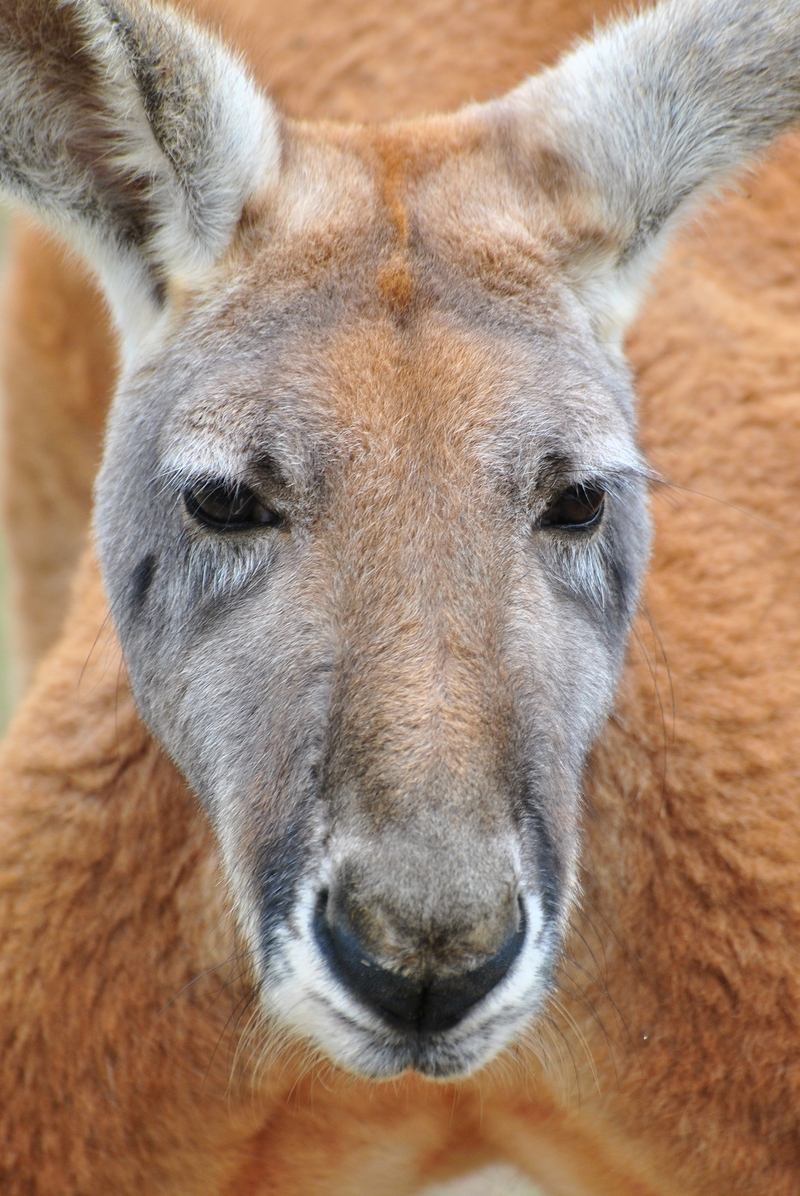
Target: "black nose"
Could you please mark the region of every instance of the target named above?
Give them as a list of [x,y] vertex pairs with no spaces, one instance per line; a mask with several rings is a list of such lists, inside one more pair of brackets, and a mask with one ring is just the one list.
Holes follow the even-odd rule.
[[370,957],[355,933],[338,918],[331,924],[327,918],[328,894],[323,892],[317,905],[314,928],[317,942],[329,967],[335,976],[358,996],[363,1003],[378,1012],[389,1023],[399,1028],[426,1033],[448,1030],[457,1024],[474,1005],[491,991],[507,973],[519,952],[525,937],[524,909],[520,902],[520,925],[508,937],[498,952],[478,968],[460,973],[443,976],[430,975],[420,980],[383,967]]

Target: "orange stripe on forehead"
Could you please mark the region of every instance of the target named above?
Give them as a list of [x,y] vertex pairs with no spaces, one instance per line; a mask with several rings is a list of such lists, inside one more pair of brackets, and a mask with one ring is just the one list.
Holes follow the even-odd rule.
[[409,196],[424,175],[434,173],[450,158],[473,154],[480,146],[484,134],[481,125],[467,116],[458,115],[453,117],[431,118],[415,122],[401,122],[392,126],[361,128],[367,137],[368,153],[376,173],[376,183],[394,236],[395,248],[389,259],[380,269],[378,280],[379,290],[393,311],[403,311],[414,297],[415,279],[411,259],[411,230],[408,206]]
[[414,291],[414,279],[409,260],[410,229],[408,213],[403,193],[408,175],[408,148],[403,141],[379,135],[375,144],[379,160],[378,167],[381,173],[381,194],[397,240],[399,244],[390,258],[381,268],[378,275],[378,285],[381,295],[393,311],[403,311],[411,301]]
[[413,273],[408,260],[407,253],[399,251],[392,255],[388,262],[380,269],[378,276],[378,285],[381,295],[393,311],[402,311],[407,307],[413,297],[415,284]]
[[392,137],[378,136],[376,140],[376,149],[379,156],[379,167],[382,175],[381,184],[382,196],[401,246],[408,247],[409,241],[409,223],[407,210],[402,194],[408,171],[408,155],[407,148],[403,141]]

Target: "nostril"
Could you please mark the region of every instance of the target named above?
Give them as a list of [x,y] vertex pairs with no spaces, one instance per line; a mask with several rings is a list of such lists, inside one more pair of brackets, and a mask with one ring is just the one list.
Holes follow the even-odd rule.
[[330,969],[368,1005],[407,1025],[413,1025],[418,1019],[424,986],[421,982],[384,968],[371,958],[356,934],[338,919],[331,925],[327,916],[328,894],[323,891],[317,904],[314,927],[315,936]]
[[520,952],[525,938],[526,922],[524,907],[520,899],[519,906],[520,918],[518,927],[510,933],[498,952],[478,968],[455,975],[447,975],[433,979],[429,985],[426,1005],[418,1027],[423,1030],[445,1029],[455,1024],[480,1000],[495,988],[507,974]]
[[332,973],[364,1002],[396,1027],[423,1032],[442,1032],[455,1026],[474,1005],[490,992],[505,977],[521,950],[526,930],[524,907],[520,901],[520,924],[509,935],[497,953],[477,969],[443,976],[430,975],[420,980],[383,967],[372,958],[356,934],[340,919],[328,920],[328,892],[323,892],[318,900],[314,922],[314,933],[321,951]]

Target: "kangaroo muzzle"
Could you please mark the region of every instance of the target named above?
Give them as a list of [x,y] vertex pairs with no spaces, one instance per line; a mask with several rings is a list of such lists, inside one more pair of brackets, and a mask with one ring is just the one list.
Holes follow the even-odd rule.
[[460,844],[435,835],[430,837],[397,832],[374,838],[371,852],[361,851],[340,863],[332,883],[320,892],[314,918],[314,938],[335,980],[392,1027],[412,1033],[440,1032],[451,1029],[506,976],[522,948],[527,928],[512,853],[501,844],[473,837]]

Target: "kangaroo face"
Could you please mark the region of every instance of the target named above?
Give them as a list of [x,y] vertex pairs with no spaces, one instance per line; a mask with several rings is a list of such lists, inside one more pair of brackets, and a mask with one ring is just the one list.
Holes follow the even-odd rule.
[[535,1013],[547,995],[575,884],[581,766],[611,702],[648,548],[645,495],[620,336],[667,232],[692,202],[800,117],[798,0],[671,0],[621,22],[506,97],[449,117],[378,129],[287,124],[224,47],[183,17],[143,0],[32,0],[0,7],[0,186],[71,236],[96,266],[122,333],[125,364],[98,486],[96,528],[104,577],[136,699],[149,725],[195,787],[215,828],[265,1012],[358,1072],[388,1076],[410,1066],[439,1077],[478,1068]]
[[439,1076],[479,1066],[520,1028],[547,996],[574,885],[580,776],[585,755],[609,708],[647,550],[647,524],[626,374],[595,340],[577,302],[541,266],[546,250],[530,221],[493,221],[481,198],[490,162],[467,125],[461,172],[430,160],[418,161],[402,135],[321,141],[298,134],[287,159],[281,200],[251,213],[245,242],[205,288],[185,296],[146,360],[125,382],[99,487],[99,545],[135,696],[150,725],[202,797],[217,830],[267,1009],[347,1066],[384,1076],[411,1066]]

